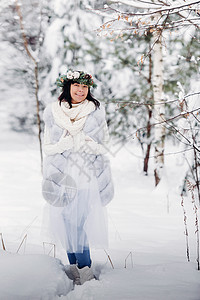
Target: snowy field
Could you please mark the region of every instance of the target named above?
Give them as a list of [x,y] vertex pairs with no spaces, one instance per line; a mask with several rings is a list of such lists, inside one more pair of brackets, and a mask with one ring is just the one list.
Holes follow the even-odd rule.
[[[56,260],[52,256],[52,251],[48,257],[48,247],[43,248],[44,237],[41,236],[41,227],[44,202],[41,193],[41,179],[39,148],[37,140],[22,134],[11,133],[5,129],[5,133],[1,135],[0,162],[0,185],[1,190],[0,213],[0,231],[3,235],[6,251],[0,250],[0,300],[44,300],[57,299],[76,300],[80,299],[89,300],[126,300],[130,299],[141,300],[200,300],[200,274],[197,270],[195,233],[193,208],[190,197],[185,198],[189,235],[190,256],[191,261],[187,263],[184,231],[183,214],[179,187],[181,183],[184,167],[177,155],[166,155],[166,169],[164,173],[164,179],[156,190],[154,186],[152,162],[149,176],[143,176],[142,171],[141,151],[137,146],[128,144],[118,151],[114,151],[110,155],[115,187],[115,198],[108,206],[109,234],[110,247],[106,250],[112,261],[114,270],[104,250],[92,250],[93,270],[100,280],[93,280],[72,290],[72,283],[65,274],[63,268],[68,262],[65,253],[60,249],[56,249]],[[177,150],[172,146],[168,145],[166,152],[170,153]],[[20,244],[26,235],[25,241],[19,249]]]

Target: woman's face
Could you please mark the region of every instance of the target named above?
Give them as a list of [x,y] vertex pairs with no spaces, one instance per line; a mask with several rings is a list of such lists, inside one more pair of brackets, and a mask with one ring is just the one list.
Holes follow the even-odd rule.
[[74,104],[79,103],[85,100],[87,96],[88,92],[88,86],[83,84],[75,83],[73,84],[71,84],[70,91],[71,96],[72,100],[71,102]]

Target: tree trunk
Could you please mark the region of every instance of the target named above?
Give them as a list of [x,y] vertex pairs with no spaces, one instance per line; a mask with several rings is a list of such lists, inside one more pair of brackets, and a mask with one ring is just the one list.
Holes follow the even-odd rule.
[[[152,111],[151,106],[147,106],[148,113],[147,130],[147,145],[146,152],[144,160],[143,170],[146,176],[147,174],[148,176],[148,166],[150,154],[151,147],[152,143],[151,134],[151,125]],[[151,41],[149,41],[149,69],[148,84],[151,85],[152,83],[152,62],[151,45]]]
[[[162,99],[163,85],[163,69],[162,46],[162,31],[156,30],[154,33],[154,50],[153,61],[154,65],[153,72],[153,84],[154,106],[154,112],[153,116],[156,123],[164,120],[165,111],[164,104],[164,100]],[[155,166],[154,170],[155,182],[156,187],[160,181],[162,176],[162,172],[164,165],[164,151],[165,131],[165,127],[161,124],[155,125]]]
[[144,159],[144,163],[143,170],[146,176],[147,174],[148,176],[148,166],[150,153],[151,145],[152,144],[150,140],[149,140],[151,136],[151,123],[152,111],[149,107],[148,110],[148,115],[149,119],[148,117],[147,128],[147,145],[146,154]]
[[34,70],[35,88],[35,94],[37,113],[37,117],[38,133],[39,145],[40,149],[41,165],[41,171],[43,171],[43,155],[42,151],[41,128],[41,121],[39,111],[39,102],[38,93],[39,89],[38,74],[38,64],[37,60],[33,56],[29,49],[28,44],[27,37],[25,33],[24,27],[24,23],[21,11],[21,6],[19,2],[18,4],[18,0],[15,0],[15,4],[16,10],[18,14],[19,18],[19,23],[22,35],[24,46],[25,49],[29,57],[33,62],[35,67]]

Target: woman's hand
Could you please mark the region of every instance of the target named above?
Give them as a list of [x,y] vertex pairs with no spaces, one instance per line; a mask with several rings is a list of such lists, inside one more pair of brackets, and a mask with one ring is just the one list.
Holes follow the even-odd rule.
[[103,144],[100,144],[93,140],[92,138],[87,135],[82,131],[79,132],[79,133],[74,136],[73,137],[73,151],[78,152],[85,152],[89,154],[99,155],[100,154],[106,154],[108,150],[107,149]]
[[58,147],[61,153],[65,151],[73,148],[74,144],[73,137],[71,135],[67,135],[67,130],[64,130],[64,131],[60,139],[57,143],[57,147]]
[[90,154],[98,155],[102,154],[106,154],[108,150],[107,149],[104,145],[98,143],[91,139],[87,141],[86,142],[82,149],[81,149],[82,151],[87,153]]
[[86,135],[85,136],[85,141],[81,149],[80,148],[81,152],[86,152],[88,154],[95,154],[93,155],[106,154],[107,152],[107,148],[102,144],[100,144],[95,141],[90,137]]

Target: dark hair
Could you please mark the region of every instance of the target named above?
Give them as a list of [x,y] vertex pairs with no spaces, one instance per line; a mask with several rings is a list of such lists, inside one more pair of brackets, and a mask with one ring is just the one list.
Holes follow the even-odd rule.
[[[67,81],[63,88],[62,92],[58,98],[58,99],[60,103],[61,106],[61,102],[64,101],[68,102],[68,103],[71,109],[72,107],[71,99],[72,101],[70,90],[71,84],[77,83],[74,81],[71,80]],[[95,105],[96,109],[100,107],[100,102],[92,96],[91,91],[90,93],[90,89],[88,86],[88,93],[86,98],[88,101],[92,101]]]

